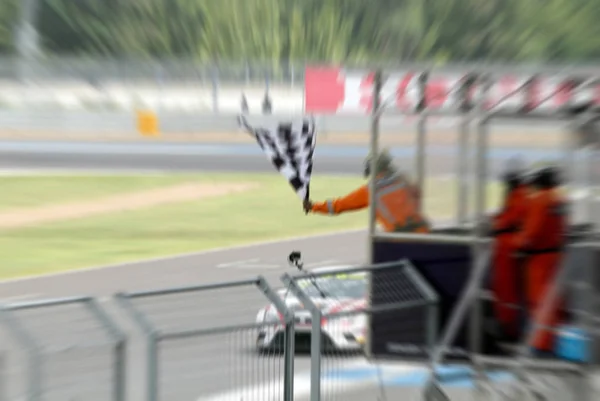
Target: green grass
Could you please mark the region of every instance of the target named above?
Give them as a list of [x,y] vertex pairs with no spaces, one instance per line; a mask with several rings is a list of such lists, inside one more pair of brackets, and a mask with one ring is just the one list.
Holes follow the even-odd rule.
[[[181,176],[163,181],[167,183],[197,181],[251,181],[259,183],[260,187],[250,191],[217,198],[165,205],[128,212],[123,212],[0,232],[0,278],[7,278],[68,270],[93,265],[121,262],[280,238],[364,227],[367,223],[367,212],[363,211],[334,217],[304,214],[299,200],[283,179],[275,174],[259,175],[233,175]],[[427,183],[426,208],[430,217],[449,217],[454,213],[456,202],[455,186],[453,182],[438,180]],[[364,182],[361,178],[315,176],[310,189],[315,201],[347,193]],[[492,188],[492,197],[497,198],[496,188]],[[126,178],[129,184],[133,186],[131,178]],[[114,177],[115,182],[125,178]],[[112,184],[116,188],[121,184]]]
[[0,211],[5,211],[11,209],[32,207],[69,202],[92,200],[102,196],[108,196],[117,194],[158,188],[163,186],[179,184],[190,180],[190,176],[164,175],[127,176],[120,177],[108,176],[58,176],[4,176],[0,178],[1,184]]

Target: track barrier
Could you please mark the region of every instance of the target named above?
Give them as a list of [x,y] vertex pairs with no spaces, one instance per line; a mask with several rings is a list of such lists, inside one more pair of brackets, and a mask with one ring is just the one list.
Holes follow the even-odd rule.
[[[379,355],[381,347],[387,348],[396,346],[394,341],[399,335],[414,335],[426,338],[429,347],[433,347],[436,338],[438,319],[438,296],[406,259],[398,262],[291,276],[287,274],[281,277],[286,287],[299,301],[299,310],[294,311],[297,317],[296,336],[296,348],[310,349],[311,361],[311,401],[333,400],[337,397],[343,398],[349,384],[339,379],[345,370],[365,354],[373,359]],[[425,320],[419,320],[416,325],[399,323],[412,312],[428,316]],[[378,299],[369,298],[369,286],[379,285]],[[383,387],[375,391],[386,391]]]
[[[282,400],[291,401],[293,393],[293,340],[293,318],[279,296],[261,276],[250,280],[132,293],[120,293],[114,297],[144,334],[146,345],[145,378],[146,394],[144,399],[148,401],[181,401],[227,398],[241,400]],[[280,333],[277,342],[278,348],[271,350],[258,350],[258,344],[263,334],[272,332],[278,328]],[[272,304],[274,318],[258,322],[257,317],[258,310]],[[226,396],[218,395],[225,389],[238,391]]]
[[9,344],[3,362],[2,370],[0,399],[32,401],[97,400],[125,401],[125,363],[126,336],[95,299],[90,297],[79,297],[16,303],[0,307],[0,323],[7,335],[5,344]]

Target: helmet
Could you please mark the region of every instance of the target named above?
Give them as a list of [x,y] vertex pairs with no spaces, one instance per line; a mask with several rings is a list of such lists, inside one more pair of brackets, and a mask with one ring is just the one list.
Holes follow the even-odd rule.
[[[376,171],[375,174],[386,173],[394,173],[395,169],[392,162],[392,157],[387,149],[381,151],[377,154],[375,156]],[[364,176],[367,177],[371,174],[371,163],[374,156],[370,155],[365,159],[364,172]]]
[[524,178],[526,184],[540,189],[548,189],[555,188],[561,185],[561,181],[560,172],[559,168],[553,165],[542,165],[534,168],[527,173]]

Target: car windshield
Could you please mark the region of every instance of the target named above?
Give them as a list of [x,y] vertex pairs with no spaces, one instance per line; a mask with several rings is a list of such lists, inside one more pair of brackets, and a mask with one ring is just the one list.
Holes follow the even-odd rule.
[[367,279],[364,273],[358,274],[341,274],[321,276],[314,278],[316,286],[313,284],[312,280],[308,278],[299,280],[298,284],[305,292],[308,296],[317,298],[323,296],[334,298],[347,298],[360,299],[366,297],[367,289]]

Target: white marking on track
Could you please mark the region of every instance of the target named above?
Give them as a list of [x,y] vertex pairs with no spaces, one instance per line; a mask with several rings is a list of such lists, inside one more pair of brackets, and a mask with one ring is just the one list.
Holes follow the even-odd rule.
[[283,267],[278,264],[269,264],[260,262],[260,258],[256,258],[252,259],[248,259],[231,262],[218,264],[216,268],[223,268],[244,269],[275,269]]
[[322,267],[326,266],[328,267],[340,263],[338,260],[330,259],[331,260],[326,260],[315,262],[305,264],[304,267],[311,268]]

